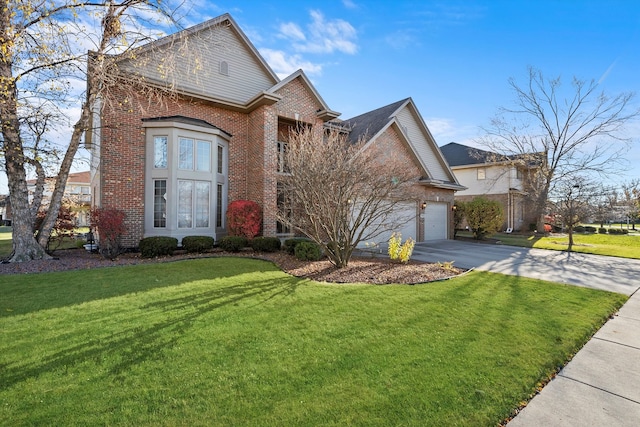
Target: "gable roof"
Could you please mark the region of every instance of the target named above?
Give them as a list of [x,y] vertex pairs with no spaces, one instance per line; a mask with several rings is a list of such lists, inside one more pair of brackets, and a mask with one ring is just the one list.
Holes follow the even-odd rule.
[[516,163],[521,167],[534,168],[538,167],[545,161],[545,157],[544,153],[517,154],[510,155],[506,155],[480,149],[452,142],[439,148],[451,167],[459,167],[477,165],[485,165],[512,164]]
[[[183,95],[208,101],[236,111],[248,112],[262,105],[269,105],[278,101],[280,97],[266,92],[280,81],[275,73],[229,14],[226,13],[218,17],[143,45],[120,57],[119,64],[123,73],[143,76],[147,84],[163,87],[170,86]],[[226,71],[217,71],[223,62],[227,66]]]
[[434,139],[411,98],[406,98],[388,105],[340,122],[336,121],[330,123],[331,125],[338,126],[348,133],[348,140],[353,143],[363,139],[369,144],[375,140],[389,128],[393,127],[397,133],[406,143],[417,160],[425,175],[420,179],[421,183],[436,187],[457,190],[462,190],[467,187],[460,185],[439,149]]
[[344,120],[339,123],[340,126],[350,128],[349,136],[349,140],[354,143],[358,141],[362,138],[366,140],[372,139],[384,128],[391,123],[395,112],[411,99],[406,98],[388,105],[365,113],[350,119]]
[[241,40],[247,49],[258,59],[261,66],[271,77],[275,82],[280,81],[278,77],[238,25],[228,12],[224,14],[178,32],[168,35],[139,47],[135,51],[137,56],[151,50],[170,45],[181,39],[192,36],[215,27],[222,25],[232,29]]
[[298,70],[278,83],[268,90],[268,93],[273,94],[294,80],[298,78],[315,98],[322,107],[317,112],[317,116],[324,121],[334,119],[341,115],[340,113],[330,109],[324,100],[317,91],[302,69],[298,69]]
[[458,166],[473,165],[491,163],[495,161],[497,154],[495,153],[483,150],[457,143],[452,142],[439,148],[451,167]]

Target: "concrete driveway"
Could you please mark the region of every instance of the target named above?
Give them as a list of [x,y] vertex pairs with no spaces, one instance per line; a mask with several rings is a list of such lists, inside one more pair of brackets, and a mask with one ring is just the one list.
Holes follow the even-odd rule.
[[430,262],[443,262],[454,261],[454,266],[465,268],[533,278],[605,290],[630,295],[640,288],[640,260],[636,260],[603,256],[536,249],[453,240],[441,240],[416,244],[412,258],[418,260]]

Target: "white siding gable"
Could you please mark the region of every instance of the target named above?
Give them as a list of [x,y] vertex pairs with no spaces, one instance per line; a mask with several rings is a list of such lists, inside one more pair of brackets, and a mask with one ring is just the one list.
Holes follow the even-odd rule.
[[455,181],[440,161],[440,155],[436,148],[431,135],[424,131],[420,123],[422,121],[406,106],[397,112],[396,118],[408,139],[414,151],[426,168],[431,178],[446,181]]
[[[487,165],[480,164],[474,165],[455,167],[454,172],[460,184],[468,188],[457,193],[458,196],[471,196],[501,194],[507,194],[510,189],[522,190],[522,181],[517,178],[517,173],[516,169],[509,166],[495,165]],[[478,179],[478,169],[484,169],[485,172],[484,179]]]
[[176,37],[171,43],[161,43],[159,47],[149,47],[134,62],[127,60],[122,68],[128,71],[134,70],[153,81],[175,86],[181,92],[244,105],[258,94],[271,88],[278,80],[267,70],[261,59],[230,21],[224,21],[219,24],[206,27],[201,30],[182,37]]

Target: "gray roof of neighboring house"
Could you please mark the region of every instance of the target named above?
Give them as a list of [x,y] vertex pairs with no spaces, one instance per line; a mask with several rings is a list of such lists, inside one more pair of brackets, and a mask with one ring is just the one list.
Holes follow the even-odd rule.
[[452,142],[440,147],[440,150],[451,167],[458,166],[478,164],[482,164],[490,162],[494,162],[497,156],[495,153]]
[[349,141],[356,142],[361,138],[368,140],[377,134],[383,127],[389,123],[394,112],[410,99],[406,98],[396,102],[349,119],[340,122],[340,126],[345,126],[351,130],[349,133]]

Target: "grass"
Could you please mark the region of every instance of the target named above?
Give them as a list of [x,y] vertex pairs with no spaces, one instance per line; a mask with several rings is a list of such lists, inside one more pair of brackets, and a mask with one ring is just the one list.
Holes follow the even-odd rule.
[[[0,226],[0,259],[6,257],[10,255],[12,251],[12,228],[5,226]],[[72,240],[65,238],[59,245],[55,245],[55,250],[60,249],[64,249],[75,248],[78,244],[76,240]],[[86,233],[89,229],[86,227],[81,227],[75,230],[78,233]]]
[[476,272],[448,281],[415,286],[327,285],[288,276],[269,263],[253,259],[213,258],[163,264],[108,268],[72,272],[3,276],[0,286],[0,425],[168,425],[336,426],[341,425],[470,426],[497,425],[572,355],[627,298],[621,295],[503,275]]
[[[640,259],[640,236],[634,235],[621,235],[597,234],[573,233],[574,242],[573,251],[582,253]],[[525,235],[501,233],[497,233],[489,237],[499,240],[506,245],[544,249],[557,250],[567,250],[568,246],[568,238],[567,234],[559,235],[544,236],[538,235]],[[471,232],[458,232],[458,236],[464,236],[471,237]]]

